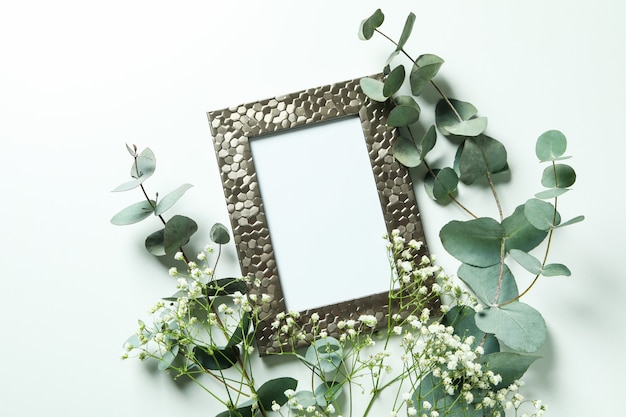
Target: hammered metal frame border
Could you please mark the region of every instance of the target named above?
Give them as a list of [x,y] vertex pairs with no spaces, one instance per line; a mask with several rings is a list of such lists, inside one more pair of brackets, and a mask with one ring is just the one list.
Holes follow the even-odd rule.
[[[250,294],[270,294],[271,302],[260,305],[259,322],[256,335],[259,353],[265,355],[304,346],[311,341],[310,316],[314,312],[320,315],[319,325],[331,336],[339,337],[337,323],[341,320],[356,319],[363,314],[375,315],[379,323],[385,324],[384,316],[388,309],[389,298],[387,292],[347,301],[321,308],[300,312],[298,322],[307,331],[307,337],[295,346],[280,338],[272,325],[279,313],[287,310],[280,281],[249,141],[253,137],[350,116],[359,116],[388,233],[397,228],[406,240],[415,239],[426,243],[409,171],[393,157],[391,150],[397,134],[396,130],[387,126],[386,119],[390,109],[387,105],[369,100],[361,90],[358,78],[355,79],[215,111],[207,112],[214,144],[242,274],[253,277],[261,286],[250,286]],[[424,243],[422,251],[426,255],[428,251]],[[383,78],[378,73],[375,78]]]

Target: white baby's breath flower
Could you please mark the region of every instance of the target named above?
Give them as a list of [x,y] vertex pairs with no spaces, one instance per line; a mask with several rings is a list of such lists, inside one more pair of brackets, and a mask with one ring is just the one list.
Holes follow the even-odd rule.
[[183,252],[179,251],[175,253],[174,258],[175,260],[179,260],[180,261],[184,260],[184,256]]
[[178,275],[178,271],[176,267],[171,267],[168,272],[169,272],[169,275],[174,277]]

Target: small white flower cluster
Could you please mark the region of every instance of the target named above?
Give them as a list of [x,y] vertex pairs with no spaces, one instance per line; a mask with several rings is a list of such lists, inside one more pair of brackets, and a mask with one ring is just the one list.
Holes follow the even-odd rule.
[[[125,344],[125,350],[121,358],[129,358],[129,352],[137,349],[140,359],[153,358],[171,361],[179,353],[188,358],[194,356],[190,353],[197,344],[207,349],[225,344],[223,338],[233,333],[241,321],[244,314],[254,314],[257,308],[271,301],[271,296],[264,294],[245,294],[240,291],[229,290],[228,286],[233,285],[232,289],[241,287],[242,283],[248,286],[258,283],[248,278],[242,278],[238,285],[236,278],[224,281],[214,280],[214,269],[208,266],[209,256],[214,250],[209,246],[196,256],[200,264],[195,261],[187,261],[187,273],[182,273],[175,267],[169,268],[169,274],[176,279],[176,292],[173,296],[157,302],[149,311],[152,315],[153,325],[148,327],[143,321],[139,321],[139,326],[136,332]],[[182,252],[177,252],[173,258],[182,261],[186,259]],[[243,350],[249,354],[255,349],[246,342]],[[221,297],[208,296],[217,292]],[[213,332],[214,327],[219,327],[221,331]],[[214,340],[218,335],[221,340]]]

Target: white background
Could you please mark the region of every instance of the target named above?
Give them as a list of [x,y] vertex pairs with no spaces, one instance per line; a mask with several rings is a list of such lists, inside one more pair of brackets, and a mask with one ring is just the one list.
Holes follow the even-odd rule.
[[[472,102],[489,121],[488,133],[506,144],[513,176],[501,193],[507,213],[538,191],[542,167],[534,162],[534,139],[547,129],[558,129],[568,135],[570,162],[580,175],[573,191],[564,196],[560,206],[565,219],[583,213],[587,220],[556,235],[552,260],[569,264],[573,277],[543,279],[525,300],[543,313],[550,332],[540,360],[527,375],[529,397],[541,397],[549,406],[551,416],[618,415],[623,405],[621,381],[626,370],[622,356],[625,341],[621,307],[626,290],[623,274],[624,229],[621,190],[626,82],[624,78],[625,3],[615,0],[589,2],[553,1],[360,1],[254,2],[73,1],[5,2],[0,6],[0,172],[2,235],[0,293],[3,309],[0,320],[0,415],[9,417],[52,416],[213,415],[220,411],[198,387],[171,382],[171,377],[137,361],[119,361],[120,347],[155,300],[174,291],[164,265],[143,250],[143,238],[159,226],[151,221],[121,228],[109,224],[111,215],[142,197],[137,193],[112,194],[110,190],[127,179],[131,161],[124,147],[125,142],[153,148],[158,160],[156,175],[146,184],[150,192],[166,192],[187,181],[195,185],[171,212],[185,214],[201,223],[195,244],[202,247],[212,222],[229,223],[205,112],[378,72],[391,48],[381,37],[364,43],[355,36],[360,21],[381,5],[387,17],[383,30],[397,38],[409,10],[418,15],[413,36],[406,48],[416,55],[433,52],[446,60],[439,80],[450,96]],[[458,209],[433,204],[418,185],[417,190],[431,250],[453,274],[457,264],[446,256],[436,237],[441,226],[453,218],[465,218]],[[293,373],[292,364],[269,359],[258,366],[273,375]],[[484,215],[495,216],[494,205],[485,197],[464,200]],[[237,274],[236,254],[230,246],[220,267],[223,274]]]

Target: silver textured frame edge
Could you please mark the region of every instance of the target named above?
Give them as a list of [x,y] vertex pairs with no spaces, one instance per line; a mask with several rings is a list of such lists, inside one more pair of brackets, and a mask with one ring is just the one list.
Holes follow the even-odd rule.
[[[271,326],[277,314],[287,310],[282,290],[261,195],[249,143],[249,138],[345,117],[359,115],[387,230],[398,229],[405,240],[416,239],[424,242],[423,253],[428,254],[424,234],[409,172],[392,156],[391,149],[397,134],[395,129],[386,125],[389,106],[368,99],[362,91],[358,79],[355,79],[215,111],[207,112],[214,144],[241,269],[244,276],[250,276],[260,281],[260,287],[251,286],[250,293],[266,293],[272,297],[271,303],[262,304],[256,336],[260,355],[277,353],[284,349],[290,349]],[[363,314],[376,315],[379,323],[385,323],[384,314],[388,309],[388,293],[386,292],[301,312],[299,321],[307,333],[307,339],[295,347],[303,346],[313,338],[306,326],[312,313],[317,312],[320,316],[320,325],[332,336],[338,337],[337,321],[357,318]],[[372,77],[381,79],[380,73]]]

